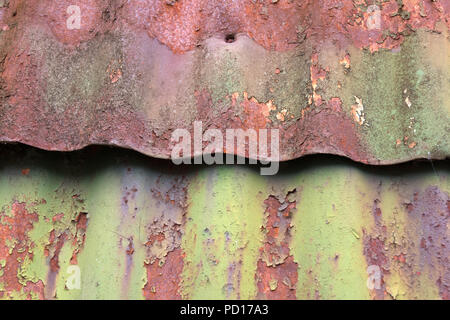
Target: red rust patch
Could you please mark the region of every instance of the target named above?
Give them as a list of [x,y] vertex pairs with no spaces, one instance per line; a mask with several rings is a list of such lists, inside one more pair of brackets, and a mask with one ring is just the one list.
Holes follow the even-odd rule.
[[180,0],[170,6],[161,1],[146,0],[144,1],[128,1],[123,10],[123,16],[127,24],[136,28],[147,30],[148,34],[170,47],[174,52],[181,53],[191,50],[203,40],[217,34],[223,35],[225,41],[227,41],[226,35],[242,33],[246,34],[267,49],[278,50],[286,50],[292,48],[306,37],[315,37],[318,44],[322,41],[332,41],[338,45],[343,46],[352,43],[359,47],[368,47],[372,50],[397,47],[406,35],[419,28],[435,29],[437,21],[445,21],[448,25],[449,7],[444,1],[431,1],[417,0],[402,1],[390,0],[379,5],[380,19],[379,27],[373,23],[375,13],[367,9],[371,3],[363,0],[344,1],[326,0],[319,1],[281,0],[275,2],[267,0],[263,1],[240,1],[226,2],[219,0]]
[[[243,101],[241,102],[241,106],[243,111],[242,120],[241,118],[242,124],[238,127],[245,129],[262,129],[267,127],[265,126],[271,122],[269,118],[270,112],[276,109],[271,100],[266,103],[259,102],[256,98],[252,97],[249,98],[247,92],[243,92]],[[236,92],[233,96],[233,99],[240,95]]]
[[200,42],[205,39],[218,34],[223,36],[225,42],[229,39],[225,36],[241,33],[246,34],[268,49],[285,50],[294,47],[297,42],[297,24],[305,19],[308,14],[307,9],[308,1],[295,1],[281,0],[276,3],[269,1],[260,2],[246,1],[236,1],[230,2],[219,0],[180,0],[170,6],[163,1],[146,0],[142,1],[129,1],[124,7],[123,13],[126,21],[129,25],[147,30],[148,34],[170,47],[174,52],[181,53],[192,49]]
[[[380,24],[375,26],[373,22],[375,12],[366,9],[371,5],[371,1],[358,0],[348,1],[324,0],[320,1],[308,0],[250,1],[244,0],[229,2],[221,0],[180,0],[169,6],[165,1],[153,0],[133,0],[122,3],[105,0],[80,0],[76,1],[62,0],[58,1],[46,0],[42,3],[38,1],[11,0],[9,7],[4,14],[5,22],[22,21],[26,20],[47,25],[58,40],[66,44],[76,45],[89,40],[97,35],[116,29],[146,30],[149,36],[157,39],[177,53],[182,53],[193,49],[203,40],[220,34],[227,43],[227,36],[242,33],[247,35],[267,49],[274,50],[287,50],[293,48],[307,37],[316,39],[315,43],[319,44],[323,41],[332,41],[339,46],[344,46],[352,43],[359,47],[368,47],[373,50],[398,46],[405,36],[419,28],[435,30],[437,21],[443,21],[449,26],[450,6],[444,1],[410,0],[406,1],[392,0],[386,1],[378,6],[380,14]],[[80,29],[71,30],[67,28],[68,13],[67,9],[71,4],[80,7],[81,17]]]
[[37,213],[32,213],[28,212],[25,203],[13,202],[10,215],[5,214],[5,212],[0,212],[0,259],[6,262],[2,269],[3,273],[0,277],[0,281],[3,285],[4,289],[0,291],[0,298],[7,298],[14,294],[23,292],[27,294],[27,298],[31,300],[32,294],[36,294],[40,299],[44,299],[44,285],[42,281],[35,282],[27,281],[24,286],[18,278],[18,273],[25,259],[33,259],[33,255],[32,250],[34,246],[33,242],[29,238],[28,234],[33,228],[33,224],[38,221],[38,217]]
[[147,270],[147,278],[148,280],[143,289],[143,294],[146,299],[151,300],[180,300],[181,296],[179,289],[184,262],[184,255],[181,248],[178,248],[173,251],[168,253],[163,264],[158,258],[155,262],[149,264],[145,263],[145,266]]
[[181,241],[185,220],[187,193],[187,179],[184,177],[176,178],[168,183],[159,177],[151,191],[154,199],[158,202],[156,204],[164,213],[147,226],[147,241],[145,244],[148,253],[144,265],[147,271],[147,282],[143,289],[143,294],[146,299],[158,300],[169,299],[182,299],[180,290],[181,276],[184,265],[184,254],[181,248]]

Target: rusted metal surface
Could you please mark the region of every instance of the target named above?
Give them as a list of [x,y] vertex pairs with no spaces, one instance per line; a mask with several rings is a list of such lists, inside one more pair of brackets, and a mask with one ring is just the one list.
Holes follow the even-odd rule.
[[[221,0],[0,0],[0,142],[11,143],[0,147],[0,298],[5,299],[347,299],[450,299],[449,241],[450,191],[448,161],[429,162],[449,157],[450,108],[449,53],[450,2],[442,0],[388,0],[384,1],[292,0],[229,1]],[[202,121],[202,129],[280,129],[280,159],[285,161],[316,153],[340,155],[365,164],[392,164],[425,157],[426,161],[393,166],[370,167],[337,157],[309,157],[283,163],[278,176],[264,177],[248,166],[184,167],[153,158],[170,159],[172,131],[182,128],[192,131],[194,121]],[[69,5],[80,8],[81,22],[79,30],[67,27]],[[51,153],[41,150],[74,151],[91,145],[121,146],[144,154],[95,146],[71,153]],[[248,156],[246,148],[222,151]]]
[[[175,166],[168,161],[152,159],[131,151],[101,147],[93,147],[73,153],[53,153],[18,145],[1,147],[0,172],[0,298],[5,299],[309,299],[449,299],[449,259],[450,174],[448,162],[420,162],[384,167],[364,166],[342,158],[322,156],[309,157],[283,164],[277,176],[260,176],[255,168],[248,166]],[[380,270],[378,287],[368,287],[368,267]],[[79,267],[80,287],[70,287],[71,267]]]
[[[227,1],[97,0],[6,0],[0,6],[1,105],[0,116],[0,141],[19,142],[49,150],[76,150],[91,144],[121,145],[158,158],[169,158],[171,133],[178,128],[192,129],[194,120],[203,121],[205,130],[211,128],[279,128],[281,132],[281,160],[293,159],[306,154],[327,153],[342,155],[361,162],[375,164],[396,163],[417,158],[443,159],[449,155],[449,86],[448,37],[450,6],[447,0],[336,1],[332,0]],[[79,6],[81,15],[80,29],[69,29],[65,23],[70,17],[66,9],[71,5]],[[370,5],[379,7],[379,28],[372,28]]]

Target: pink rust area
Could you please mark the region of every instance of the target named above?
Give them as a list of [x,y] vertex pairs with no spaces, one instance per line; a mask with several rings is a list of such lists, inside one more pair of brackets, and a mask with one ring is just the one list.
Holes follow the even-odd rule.
[[170,6],[166,1],[146,0],[142,1],[128,1],[123,10],[126,22],[134,27],[146,29],[148,34],[170,47],[175,52],[180,53],[191,50],[202,40],[217,34],[228,34],[245,33],[262,45],[267,48],[278,50],[285,50],[293,47],[297,38],[297,31],[295,27],[299,20],[303,20],[307,14],[306,8],[309,3],[304,1],[295,1],[281,0],[276,3],[269,1],[252,1],[196,0],[188,1],[184,0],[172,1]]
[[[1,11],[0,19],[9,30],[2,33],[1,62],[1,83],[2,113],[0,135],[2,141],[24,143],[48,150],[72,151],[93,144],[105,144],[133,149],[155,157],[170,158],[170,136],[175,128],[192,129],[194,121],[203,121],[203,128],[255,129],[280,127],[281,161],[312,153],[331,153],[348,156],[357,161],[379,163],[360,142],[362,128],[343,112],[338,97],[330,99],[323,87],[332,69],[329,62],[321,65],[319,60],[325,43],[338,47],[353,45],[374,50],[397,47],[406,36],[416,28],[434,29],[439,21],[448,24],[448,5],[442,1],[389,1],[380,3],[380,26],[375,28],[369,22],[378,11],[368,12],[368,3],[359,0],[349,1],[324,0],[320,1],[260,1],[186,0],[170,1],[142,0],[62,1],[11,0]],[[264,72],[275,72],[265,80],[258,71],[252,74],[251,57],[244,53],[232,67],[226,57],[216,71],[208,65],[206,54],[230,51],[233,55],[244,45],[250,45],[250,41],[244,42],[237,34],[247,35],[267,50],[257,47],[259,61],[269,64],[270,50],[303,49],[313,47],[309,73],[301,89],[307,88],[307,93],[284,88],[281,82],[296,74],[296,64],[282,65],[282,58]],[[81,14],[80,29],[69,29],[67,23],[76,11],[68,11],[70,6],[78,6]],[[289,99],[301,100],[303,94],[305,104],[298,103],[299,110],[283,104]],[[339,57],[344,70],[350,71],[350,55]],[[212,48],[205,39],[222,36]],[[231,73],[222,75],[217,70],[229,67]],[[239,77],[241,84],[237,87],[235,78]],[[262,86],[268,84],[264,95]]]
[[[156,38],[176,52],[181,53],[192,49],[202,40],[216,34],[227,34],[244,33],[266,48],[273,50],[289,50],[306,37],[315,37],[320,41],[332,41],[339,45],[346,45],[353,43],[360,47],[370,47],[373,51],[382,48],[391,48],[401,43],[403,36],[385,38],[386,32],[395,33],[407,32],[411,28],[420,28],[435,29],[437,21],[445,21],[448,26],[449,8],[447,1],[433,1],[415,0],[403,1],[403,7],[395,0],[388,1],[377,7],[369,8],[372,2],[359,0],[349,1],[326,0],[320,1],[291,1],[285,0],[275,1],[245,1],[201,0],[187,1],[183,0],[173,1],[173,5],[169,5],[163,1],[129,1],[124,7],[125,19],[130,25],[147,30],[150,36]],[[376,26],[372,23],[379,11],[380,25]]]
[[[0,13],[0,23],[4,14],[9,23],[36,23],[48,25],[57,39],[62,43],[76,46],[110,30],[145,30],[151,38],[155,38],[177,53],[183,53],[193,49],[204,40],[216,35],[245,34],[267,49],[281,51],[292,49],[306,38],[313,38],[315,46],[325,41],[331,41],[341,47],[353,44],[359,47],[367,47],[374,51],[383,48],[392,48],[401,44],[405,35],[420,27],[435,31],[438,20],[450,27],[448,1],[407,0],[403,1],[391,0],[375,6],[370,1],[358,0],[349,1],[325,0],[320,1],[306,0],[253,1],[247,0],[230,1],[220,0],[179,0],[175,1],[145,0],[114,1],[108,0],[42,0],[11,0],[7,12]],[[78,7],[81,14],[80,29],[69,29],[68,24],[74,13],[68,9],[72,6]],[[374,23],[379,13],[379,25]]]
[[317,44],[324,42],[332,42],[339,47],[345,47],[351,44],[361,48],[369,48],[372,52],[384,48],[391,49],[400,45],[403,41],[405,36],[420,28],[435,30],[437,22],[442,22],[450,28],[448,1],[437,1],[415,0],[400,1],[392,0],[377,4],[365,0],[343,1],[329,0],[331,1],[316,1],[312,4],[311,25],[307,32],[308,37],[317,37]]

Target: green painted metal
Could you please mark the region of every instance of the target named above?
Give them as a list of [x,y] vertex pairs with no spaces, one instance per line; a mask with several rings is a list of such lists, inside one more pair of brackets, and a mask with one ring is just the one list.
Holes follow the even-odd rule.
[[[345,299],[352,298],[439,299],[448,294],[448,248],[437,248],[448,244],[449,194],[450,190],[448,162],[424,162],[382,167],[368,167],[337,157],[315,156],[282,164],[279,175],[269,177],[260,176],[257,168],[246,166],[202,166],[178,167],[164,161],[150,159],[130,151],[96,148],[69,154],[44,152],[26,147],[3,146],[0,167],[0,245],[8,250],[0,252],[0,296],[5,299],[45,298],[68,299],[135,299],[152,298],[221,299],[255,299],[263,293],[260,286],[265,275],[280,269],[289,259],[280,252],[280,262],[263,272],[259,263],[266,264],[261,248],[266,244],[269,217],[266,213],[268,198],[286,199],[295,204],[288,229],[289,237],[279,234],[280,239],[285,239],[295,269],[281,272],[298,277],[297,283],[285,283],[271,279],[269,292],[282,298],[285,286],[299,299]],[[24,232],[13,230],[9,218],[14,217],[21,203],[27,212],[36,214],[36,219],[29,219],[30,228]],[[382,287],[371,291],[367,286],[367,267],[377,262],[383,273]],[[82,287],[70,290],[66,283],[71,275],[67,271],[70,265],[80,266]],[[76,221],[81,212],[88,215],[84,241]],[[152,284],[159,276],[166,280],[166,287]],[[58,242],[64,233],[65,239],[57,252]],[[58,267],[52,271],[54,256]],[[15,279],[21,284],[17,288],[13,284]],[[179,260],[174,260],[173,255],[178,252]]]

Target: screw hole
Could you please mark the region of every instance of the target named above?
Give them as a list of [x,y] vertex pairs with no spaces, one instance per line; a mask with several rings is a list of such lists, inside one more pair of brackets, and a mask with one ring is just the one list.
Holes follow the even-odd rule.
[[235,42],[236,38],[235,39],[235,34],[227,34],[225,37],[225,42],[227,43],[231,43]]

